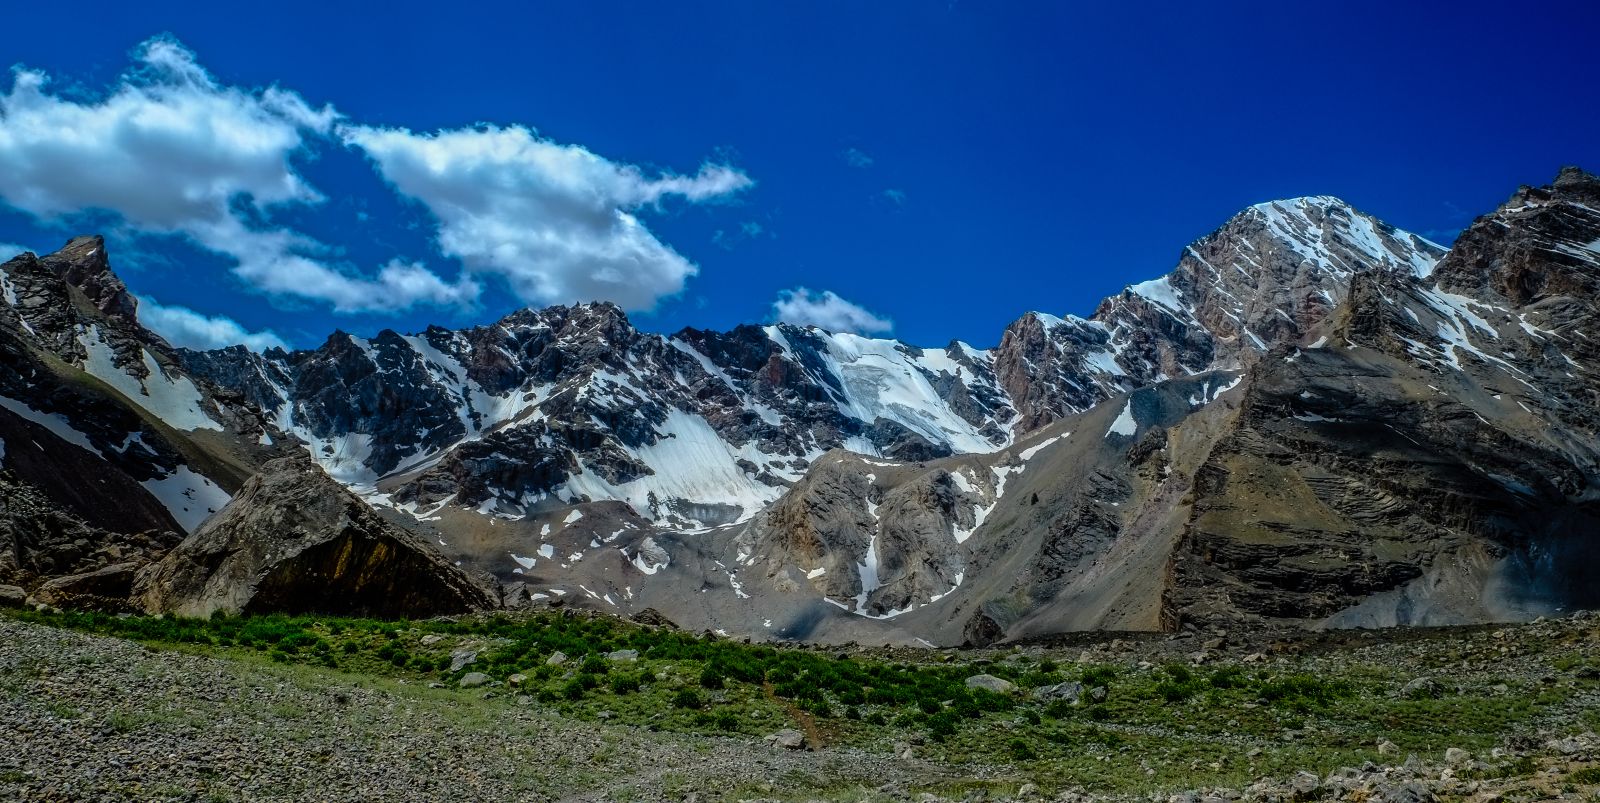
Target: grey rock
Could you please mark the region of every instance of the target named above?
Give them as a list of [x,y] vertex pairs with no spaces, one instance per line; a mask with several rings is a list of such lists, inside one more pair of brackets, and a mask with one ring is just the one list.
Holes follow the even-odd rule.
[[1430,677],[1418,677],[1405,684],[1400,691],[1400,696],[1409,699],[1436,699],[1443,695],[1443,687],[1438,681]]
[[28,598],[27,592],[19,586],[9,585],[0,585],[0,607],[7,607],[20,608],[25,606]]
[[1077,705],[1086,690],[1081,682],[1070,681],[1058,684],[1035,687],[1031,693],[1033,698],[1042,701],[1051,701],[1062,700]]
[[1379,784],[1368,799],[1372,803],[1434,803],[1435,797],[1425,784],[1415,781],[1393,784]]
[[556,651],[549,656],[545,663],[549,666],[560,666],[566,663],[569,659],[567,655],[560,651]]
[[613,662],[634,662],[638,660],[639,654],[637,650],[631,649],[624,649],[607,653],[606,658]]
[[464,648],[452,651],[451,655],[450,672],[455,672],[476,662],[480,651],[474,649]]
[[464,675],[460,680],[458,684],[460,688],[475,688],[485,686],[491,682],[491,678],[486,674],[479,672],[471,672]]
[[1009,681],[989,674],[979,674],[967,678],[965,682],[966,687],[970,689],[982,689],[1001,694],[1009,694],[1015,690],[1015,685]]
[[422,618],[496,607],[496,598],[414,536],[389,522],[305,457],[272,460],[228,504],[156,564],[141,571],[133,591],[147,610],[204,618],[216,613],[313,612],[379,618]]
[[783,729],[767,736],[765,740],[777,747],[789,750],[799,750],[805,748],[806,742],[804,734],[797,730],[791,729]]

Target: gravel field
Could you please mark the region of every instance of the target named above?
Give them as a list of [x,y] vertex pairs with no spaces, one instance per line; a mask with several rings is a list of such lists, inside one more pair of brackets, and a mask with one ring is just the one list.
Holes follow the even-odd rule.
[[[851,800],[857,801],[1026,800],[1137,800],[1177,803],[1352,801],[1356,803],[1600,801],[1600,740],[1592,731],[1600,710],[1600,688],[1590,682],[1595,664],[1575,663],[1552,671],[1542,650],[1554,643],[1573,645],[1592,656],[1597,620],[1585,617],[1515,627],[1443,633],[1351,634],[1284,665],[1301,671],[1337,675],[1356,661],[1444,672],[1448,684],[1547,688],[1557,700],[1528,732],[1484,734],[1476,753],[1457,748],[1422,757],[1378,746],[1385,762],[1259,779],[1238,789],[1161,789],[1105,798],[1069,789],[1044,793],[1016,766],[928,762],[909,746],[873,751],[835,746],[813,751],[782,749],[753,738],[655,732],[639,726],[573,719],[532,700],[494,688],[466,690],[268,661],[244,654],[215,657],[0,617],[0,801],[574,801]],[[1172,651],[1186,638],[1095,646],[1126,663]],[[1262,752],[1241,742],[1237,751],[1245,761]],[[1285,745],[1308,735],[1284,733]]]
[[36,801],[217,800],[439,801],[444,800],[673,800],[842,792],[850,787],[875,788],[898,781],[938,779],[946,772],[923,763],[842,751],[792,752],[746,740],[693,737],[568,720],[541,708],[462,698],[459,693],[314,669],[212,658],[0,619],[0,733],[0,798]]

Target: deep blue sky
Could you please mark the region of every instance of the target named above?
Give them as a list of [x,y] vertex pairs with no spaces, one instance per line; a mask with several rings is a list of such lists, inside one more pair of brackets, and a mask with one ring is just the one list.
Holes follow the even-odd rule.
[[[255,4],[37,3],[8,10],[2,61],[41,70],[91,96],[116,82],[136,45],[162,32],[177,38],[219,82],[250,88],[277,84],[362,123],[433,131],[482,123],[522,124],[615,161],[691,174],[708,160],[737,166],[756,186],[719,203],[669,202],[639,216],[655,235],[701,269],[680,296],[632,317],[641,328],[724,327],[768,318],[777,291],[801,285],[834,292],[894,321],[894,336],[928,346],[957,338],[993,346],[1004,326],[1028,308],[1087,315],[1103,295],[1169,270],[1183,246],[1249,203],[1304,194],[1334,194],[1399,226],[1443,241],[1524,183],[1545,183],[1567,162],[1600,170],[1600,12],[1596,3],[1153,3],[749,3],[387,4],[358,13],[325,0]],[[135,291],[313,346],[335,326],[357,332],[487,322],[520,305],[492,283],[476,309],[416,308],[401,314],[338,315],[322,305],[249,292],[218,257],[159,237],[112,255]],[[330,199],[313,213],[285,217],[368,269],[400,251],[451,276],[460,268],[432,250],[427,212],[398,201],[359,154],[325,143],[297,163],[302,175]],[[0,241],[47,249],[94,220],[75,218],[46,225],[16,211],[0,213]],[[872,161],[853,166],[850,148]]]

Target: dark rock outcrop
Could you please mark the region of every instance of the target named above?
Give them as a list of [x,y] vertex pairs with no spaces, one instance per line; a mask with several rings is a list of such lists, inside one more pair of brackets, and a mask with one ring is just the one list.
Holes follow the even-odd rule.
[[149,611],[205,617],[219,611],[228,613],[307,612],[389,618],[419,618],[497,607],[497,598],[415,537],[389,523],[308,460],[297,458],[271,461],[241,489],[232,502],[160,561],[141,574],[137,591],[141,602]]

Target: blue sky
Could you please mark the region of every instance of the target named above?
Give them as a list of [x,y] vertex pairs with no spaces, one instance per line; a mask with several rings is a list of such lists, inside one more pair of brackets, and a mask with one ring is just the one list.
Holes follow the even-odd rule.
[[102,231],[113,239],[113,261],[163,330],[192,345],[240,338],[313,347],[335,327],[359,333],[488,322],[520,306],[595,296],[622,301],[641,329],[724,328],[788,315],[939,346],[955,337],[986,347],[1024,310],[1088,314],[1101,297],[1170,269],[1182,247],[1252,202],[1308,194],[1334,194],[1394,224],[1443,241],[1524,183],[1546,183],[1563,163],[1600,169],[1600,12],[1593,3],[1451,4],[705,3],[407,4],[361,13],[328,3],[35,5],[9,12],[3,60],[18,67],[0,82],[0,242],[47,251],[77,232]]

